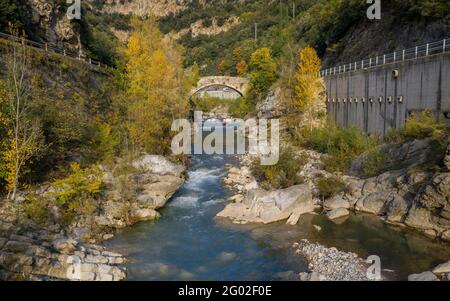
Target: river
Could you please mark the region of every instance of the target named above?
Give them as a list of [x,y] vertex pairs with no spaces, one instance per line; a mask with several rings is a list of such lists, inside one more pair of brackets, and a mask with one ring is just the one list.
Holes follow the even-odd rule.
[[[365,258],[371,255],[380,255],[384,274],[388,279],[405,280],[409,274],[426,271],[450,258],[450,250],[447,243],[431,240],[416,232],[388,225],[375,216],[358,214],[338,223],[330,221],[323,215],[304,215],[297,226],[288,226],[283,222],[267,225],[235,225],[225,220],[215,218],[216,214],[224,208],[231,193],[222,183],[222,177],[226,174],[225,163],[239,165],[235,157],[214,155],[212,156],[200,155],[192,157],[192,165],[188,172],[188,180],[161,211],[162,218],[153,222],[145,222],[119,232],[114,239],[106,243],[108,247],[125,255],[130,259],[127,264],[128,280],[291,280],[294,274],[306,270],[306,261],[299,256],[294,255],[291,248],[292,243],[304,238],[346,251],[352,251]],[[322,227],[319,232],[313,225]]]
[[277,273],[289,270],[292,266],[305,267],[303,259],[289,256],[288,251],[271,247],[270,237],[255,238],[247,230],[216,220],[215,215],[226,205],[230,192],[223,185],[221,179],[226,173],[224,165],[228,163],[237,164],[232,156],[210,156],[202,155],[193,157],[187,180],[184,185],[161,212],[162,218],[155,222],[141,223],[134,227],[124,230],[108,243],[111,248],[120,251],[130,259],[128,266],[128,280],[277,280]]

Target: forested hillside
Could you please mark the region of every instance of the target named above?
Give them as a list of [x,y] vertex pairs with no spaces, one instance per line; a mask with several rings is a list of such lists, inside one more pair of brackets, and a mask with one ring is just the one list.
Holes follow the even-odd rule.
[[[160,29],[164,34],[175,33],[185,48],[185,68],[197,63],[202,74],[237,74],[236,65],[244,60],[248,66],[251,53],[258,48],[265,47],[270,48],[273,56],[279,61],[289,59],[301,45],[309,45],[315,48],[326,65],[377,53],[382,53],[444,38],[450,31],[449,2],[445,0],[395,0],[382,2],[382,20],[371,21],[365,17],[368,6],[364,0],[288,0],[272,1],[260,0],[184,1],[176,3],[154,0],[147,3],[136,0],[122,2],[82,1],[82,20],[64,21],[64,14],[68,5],[62,0],[35,1],[25,0],[16,1],[6,0],[0,4],[0,31],[4,32],[8,30],[8,21],[13,23],[25,30],[26,34],[34,40],[60,44],[77,49],[81,46],[87,55],[112,65],[119,59],[117,49],[127,37],[130,29],[130,12],[142,16],[158,15]],[[214,30],[224,25],[231,18],[236,18],[238,22],[232,22],[223,30]],[[193,25],[202,27],[201,33],[193,32]],[[255,41],[255,23],[257,30],[257,38]],[[212,34],[203,34],[209,30]]]
[[[249,63],[250,54],[259,47],[270,47],[275,58],[284,59],[292,55],[299,45],[309,45],[315,48],[326,63],[334,63],[351,58],[390,51],[399,48],[432,41],[444,38],[450,31],[449,2],[445,0],[405,0],[383,1],[382,6],[382,20],[371,21],[366,18],[367,3],[361,0],[332,0],[260,1],[206,1],[206,6],[195,1],[184,11],[161,18],[160,25],[163,32],[178,31],[188,27],[191,23],[202,19],[205,27],[211,24],[211,19],[216,18],[220,24],[230,16],[238,16],[241,23],[228,31],[217,36],[202,36],[194,37],[186,33],[180,41],[186,48],[185,66],[189,66],[195,62],[200,66],[203,74],[211,74],[224,73],[233,75],[237,73],[235,66],[243,58]],[[257,40],[255,40],[255,24],[257,24]]]

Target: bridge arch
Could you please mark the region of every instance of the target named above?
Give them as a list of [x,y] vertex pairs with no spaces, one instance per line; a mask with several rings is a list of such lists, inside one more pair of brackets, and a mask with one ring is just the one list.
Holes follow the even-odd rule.
[[230,89],[236,92],[241,96],[244,96],[244,93],[234,87],[228,85],[214,84],[209,84],[211,85],[206,85],[196,89],[191,92],[191,97],[192,97],[197,94],[201,92],[206,89],[210,88],[211,87],[225,87]]
[[241,77],[219,76],[211,76],[207,77],[202,77],[199,81],[196,87],[191,90],[190,97],[191,97],[203,90],[212,87],[217,86],[221,86],[229,88],[237,92],[242,96],[244,96],[248,88],[249,83],[248,79]]

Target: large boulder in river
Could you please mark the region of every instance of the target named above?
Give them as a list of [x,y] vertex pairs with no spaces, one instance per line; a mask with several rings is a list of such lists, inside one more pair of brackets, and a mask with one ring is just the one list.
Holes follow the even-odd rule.
[[171,175],[167,175],[163,176],[158,176],[155,182],[142,185],[140,193],[137,195],[136,199],[142,209],[143,208],[158,209],[164,207],[166,203],[173,195],[179,188],[183,184],[184,180],[179,177]]
[[165,175],[170,175],[178,177],[183,173],[185,169],[182,165],[174,163],[162,156],[156,155],[144,155],[138,159],[133,162],[133,167],[142,170],[146,172],[152,173],[164,176]]
[[315,207],[310,188],[306,185],[297,185],[285,189],[273,191],[266,191],[262,189],[256,189],[249,191],[246,197],[242,203],[233,203],[226,206],[224,210],[217,214],[218,217],[223,217],[232,219],[236,223],[262,223],[266,224],[287,219],[294,213],[300,215],[314,211]]

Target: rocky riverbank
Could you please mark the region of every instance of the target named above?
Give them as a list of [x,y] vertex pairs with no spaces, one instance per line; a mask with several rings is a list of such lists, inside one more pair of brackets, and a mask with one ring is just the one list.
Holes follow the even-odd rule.
[[436,266],[432,271],[428,271],[421,273],[409,275],[408,280],[409,281],[450,281],[450,261],[449,261]]
[[340,251],[335,248],[328,248],[322,245],[314,243],[311,243],[307,240],[302,240],[298,243],[294,243],[293,247],[296,253],[305,257],[309,262],[308,266],[309,272],[304,272],[299,275],[301,281],[364,281],[375,280],[367,278],[367,272],[369,265],[364,260],[360,258],[354,253],[348,253]]
[[[390,159],[391,163],[386,163],[387,166],[399,166],[401,167],[388,170],[376,177],[364,178],[359,175],[364,167],[364,154],[355,160],[352,165],[351,175],[335,175],[325,171],[320,159],[321,155],[312,151],[300,150],[297,155],[305,157],[306,161],[299,175],[304,179],[304,184],[281,190],[267,191],[262,190],[251,173],[250,166],[251,159],[247,156],[242,156],[240,168],[230,168],[227,176],[224,180],[225,184],[237,193],[230,199],[231,203],[218,216],[232,219],[236,223],[258,222],[267,223],[287,219],[289,224],[296,224],[301,215],[319,209],[331,219],[338,219],[349,215],[351,211],[368,213],[377,215],[388,223],[411,227],[431,237],[437,237],[450,242],[450,146],[442,162],[443,167],[438,169],[419,168],[420,164],[425,164],[432,149],[432,143],[428,140],[417,140],[401,145],[389,145],[383,146],[383,150]],[[345,185],[345,189],[329,198],[325,199],[320,197],[319,179],[337,178]]]
[[[81,214],[74,217],[68,225],[61,222],[62,208],[58,206],[53,198],[54,188],[49,183],[27,192],[21,192],[15,201],[3,200],[0,204],[0,280],[7,280],[85,280],[114,281],[126,278],[126,270],[122,265],[126,260],[122,255],[110,252],[98,244],[113,237],[116,230],[133,225],[138,222],[151,220],[159,218],[158,211],[184,182],[184,166],[172,162],[163,157],[145,154],[127,164],[120,160],[112,167],[101,166],[103,178],[102,190],[98,198],[88,204],[95,208],[85,215]],[[48,210],[45,221],[38,222],[29,217],[29,212],[25,210],[31,195],[37,196],[49,204],[39,210]]]
[[[430,167],[429,159],[440,155],[433,154],[433,145],[431,140],[417,140],[402,144],[383,145],[381,148],[388,159],[386,163],[386,170],[377,177],[364,178],[361,172],[364,168],[364,154],[354,160],[350,175],[332,174],[325,170],[321,159],[322,155],[309,150],[299,150],[297,155],[305,157],[306,161],[299,175],[304,179],[303,184],[279,190],[264,191],[253,176],[250,168],[252,159],[248,156],[241,156],[240,168],[230,167],[228,174],[224,180],[225,184],[236,193],[229,199],[230,203],[216,216],[229,219],[238,224],[255,223],[271,223],[277,221],[286,220],[289,225],[296,225],[303,214],[315,211],[338,223],[345,220],[352,211],[377,215],[387,223],[415,229],[432,238],[437,238],[450,242],[450,145],[437,166]],[[364,280],[366,269],[362,274],[362,266],[354,263],[351,271],[342,271],[340,251],[327,249],[324,247],[305,242],[295,247],[300,248],[299,252],[311,263],[310,274],[301,275],[304,280],[339,280],[347,274],[355,280]],[[319,179],[329,179],[338,178],[346,187],[328,199],[320,197]],[[434,270],[419,274],[411,275],[409,280],[448,280],[448,272],[439,271],[435,274]],[[315,252],[326,254],[321,257],[314,257]],[[343,255],[344,259],[349,257]]]

